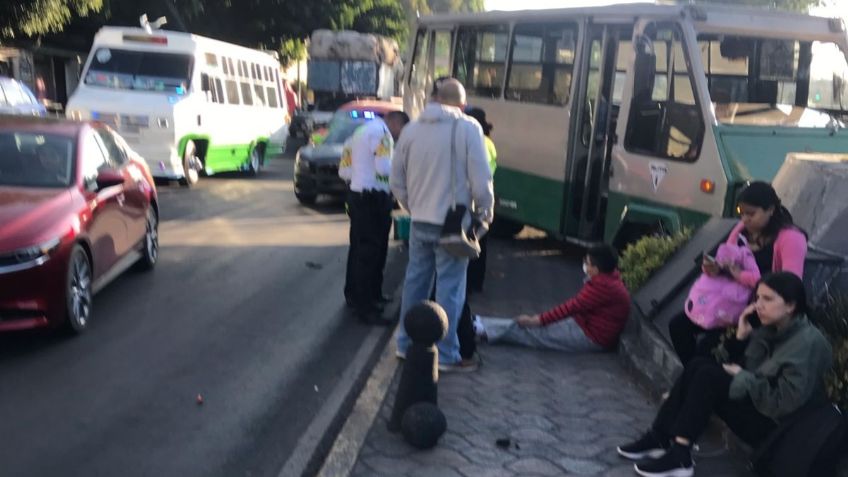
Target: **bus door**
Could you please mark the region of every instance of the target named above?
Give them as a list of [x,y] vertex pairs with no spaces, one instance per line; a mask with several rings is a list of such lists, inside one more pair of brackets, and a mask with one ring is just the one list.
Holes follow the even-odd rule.
[[602,240],[612,147],[617,140],[615,133],[625,73],[626,63],[623,59],[626,55],[632,55],[631,47],[632,25],[589,23],[580,60],[580,86],[574,106],[573,117],[578,119],[572,129],[572,145],[568,171],[570,187],[566,207],[566,235],[588,242]]

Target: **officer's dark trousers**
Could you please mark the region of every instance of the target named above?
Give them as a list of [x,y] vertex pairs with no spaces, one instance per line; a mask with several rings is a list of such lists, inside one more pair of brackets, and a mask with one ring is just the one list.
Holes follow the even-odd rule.
[[372,309],[382,294],[383,271],[385,267],[391,221],[392,200],[390,193],[374,191],[357,192],[349,191],[347,197],[348,211],[350,219],[349,248],[346,273],[345,296],[349,304],[362,311],[367,311]]
[[750,445],[755,447],[776,428],[776,422],[757,411],[750,399],[736,400],[729,399],[728,394],[732,377],[713,358],[697,357],[691,360],[675,383],[667,399],[663,402],[652,426],[654,432],[659,436],[670,439],[679,436],[695,442],[705,429],[712,414],[718,415],[738,437]]

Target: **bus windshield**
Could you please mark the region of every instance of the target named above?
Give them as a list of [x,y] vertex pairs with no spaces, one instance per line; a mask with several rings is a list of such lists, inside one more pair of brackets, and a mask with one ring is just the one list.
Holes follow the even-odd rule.
[[85,84],[125,90],[153,91],[180,94],[186,94],[190,81],[192,62],[192,56],[184,54],[160,53],[141,51],[122,50],[102,47],[96,50],[85,77]]
[[698,37],[701,56],[716,117],[719,123],[761,126],[824,127],[842,126],[848,116],[848,67],[844,53],[833,42],[764,39],[711,34],[703,34]]

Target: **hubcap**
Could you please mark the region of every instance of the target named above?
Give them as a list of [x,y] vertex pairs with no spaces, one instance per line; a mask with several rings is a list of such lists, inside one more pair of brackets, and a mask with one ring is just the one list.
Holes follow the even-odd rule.
[[193,183],[198,181],[199,177],[199,174],[197,166],[198,159],[194,156],[189,162],[189,166],[186,171],[186,175],[189,181]]
[[91,278],[90,267],[86,258],[81,254],[77,254],[72,265],[72,272],[70,292],[71,296],[71,312],[73,320],[81,327],[85,327],[89,318],[91,301]]
[[258,150],[254,149],[251,153],[251,166],[253,170],[254,171],[258,171],[260,166],[260,163]]
[[156,217],[154,213],[150,211],[147,223],[146,246],[146,252],[151,262],[156,262],[158,255],[158,226]]

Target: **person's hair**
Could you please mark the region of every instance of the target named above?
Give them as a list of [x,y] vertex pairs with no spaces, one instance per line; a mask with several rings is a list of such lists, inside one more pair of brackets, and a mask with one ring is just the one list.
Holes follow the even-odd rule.
[[592,265],[598,268],[601,273],[610,273],[617,269],[618,265],[618,254],[614,247],[607,245],[597,245],[588,249],[587,254],[591,261]]
[[791,272],[777,272],[763,276],[757,285],[762,284],[773,290],[788,304],[793,304],[795,307],[794,315],[806,314],[808,308],[806,291],[803,282],[798,276]]
[[385,115],[385,120],[395,121],[395,120],[399,121],[402,125],[409,123],[410,119],[406,113],[402,111],[391,111]]
[[756,181],[749,184],[740,194],[737,201],[740,204],[744,204],[757,207],[766,210],[770,208],[774,209],[772,216],[762,232],[762,236],[772,239],[776,238],[779,232],[784,228],[793,227],[797,228],[803,232],[806,236],[805,232],[795,225],[790,212],[782,204],[775,190],[769,183],[761,181]]
[[489,136],[493,127],[493,125],[487,121],[486,115],[485,111],[481,108],[477,107],[469,107],[466,111],[467,115],[475,119],[480,125],[483,131],[484,135]]
[[450,78],[449,76],[440,76],[434,80],[432,89],[431,93],[431,97],[435,98],[438,94],[440,85]]
[[463,85],[458,81],[452,78],[449,78],[441,83],[437,93],[436,100],[440,103],[447,105],[463,105],[466,99],[466,93]]

